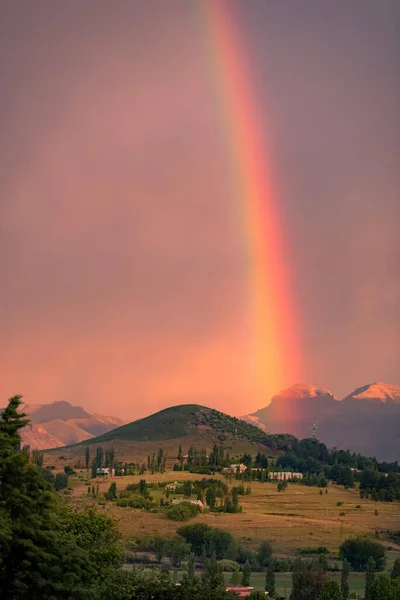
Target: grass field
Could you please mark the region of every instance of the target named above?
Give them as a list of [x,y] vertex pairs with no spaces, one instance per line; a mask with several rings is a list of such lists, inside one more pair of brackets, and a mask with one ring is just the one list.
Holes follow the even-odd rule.
[[[276,573],[276,593],[284,597],[288,597],[292,587],[292,573]],[[365,574],[361,573],[351,573],[349,576],[350,593],[358,593],[362,597],[364,593],[365,585]],[[257,572],[252,572],[250,585],[257,589],[264,590],[265,588],[265,573]],[[327,577],[334,579],[340,583],[340,573],[329,573]],[[230,580],[230,574],[225,574],[227,584]]]
[[[321,496],[319,488],[290,484],[284,493],[278,493],[276,484],[252,482],[252,495],[240,497],[244,512],[236,514],[212,513],[207,512],[196,517],[196,522],[204,522],[210,525],[228,529],[238,541],[250,548],[256,548],[263,539],[271,540],[276,554],[293,555],[299,548],[322,545],[327,546],[330,552],[337,553],[340,543],[346,538],[361,534],[374,536],[376,531],[395,530],[400,528],[400,503],[378,503],[368,500],[360,500],[357,489],[347,490],[333,484],[328,485],[328,494],[324,491]],[[173,535],[179,524],[167,519],[162,512],[156,513],[135,510],[128,508],[120,508],[114,503],[107,503],[104,509],[118,519],[122,533],[127,536],[156,535]],[[144,476],[148,482],[169,481],[177,481],[187,479],[198,479],[202,476],[185,472],[169,472],[162,474]],[[79,503],[90,501],[87,496],[87,484],[71,479],[74,500]],[[139,481],[139,476],[115,477],[118,492],[122,491],[128,483]],[[100,493],[105,492],[110,485],[110,481],[99,482]],[[385,543],[384,534],[378,533],[381,541]],[[233,478],[232,485],[236,483]]]

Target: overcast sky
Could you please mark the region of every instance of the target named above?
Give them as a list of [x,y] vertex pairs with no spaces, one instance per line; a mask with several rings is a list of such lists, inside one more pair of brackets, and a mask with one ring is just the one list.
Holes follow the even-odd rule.
[[[0,393],[3,406],[8,396],[21,392],[30,403],[67,400],[91,410],[134,419],[174,403],[199,402],[238,415],[258,409],[270,401],[257,393],[248,360],[246,239],[232,192],[206,33],[196,0],[67,0],[34,0],[27,2],[0,0]],[[286,373],[282,388],[300,381],[328,388],[339,398],[361,385],[378,380],[400,385],[400,270],[399,209],[400,3],[396,0],[229,0],[229,10],[239,32],[262,134],[268,132],[288,258],[293,278],[290,283],[299,324],[302,373]]]

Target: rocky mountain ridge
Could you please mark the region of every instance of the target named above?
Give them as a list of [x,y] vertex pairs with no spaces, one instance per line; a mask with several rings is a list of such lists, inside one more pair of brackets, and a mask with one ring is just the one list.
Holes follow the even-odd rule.
[[114,416],[89,413],[79,406],[74,406],[65,400],[48,404],[26,404],[22,406],[23,412],[27,414],[31,423],[22,430],[22,443],[41,450],[65,446],[83,441],[105,433],[126,423],[126,421]]
[[271,433],[288,433],[300,438],[311,437],[315,423],[317,438],[329,446],[347,449],[383,460],[398,460],[400,456],[400,387],[379,382],[377,382],[358,388],[341,400],[337,400],[334,395],[327,390],[304,384],[297,384],[272,397],[270,404],[252,414],[244,415],[243,419]]

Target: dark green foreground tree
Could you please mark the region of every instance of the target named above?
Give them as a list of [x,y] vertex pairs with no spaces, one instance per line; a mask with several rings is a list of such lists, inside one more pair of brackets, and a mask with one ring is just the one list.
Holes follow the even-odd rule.
[[318,600],[344,600],[338,583],[332,580],[328,580],[325,584],[320,595],[318,596]]
[[347,598],[348,597],[350,592],[348,580],[350,571],[349,564],[347,560],[348,559],[344,559],[342,564],[341,581],[341,591],[343,598]]
[[[0,416],[0,600],[91,600],[96,597],[93,590],[99,580],[99,573],[91,556],[93,546],[88,553],[87,544],[88,537],[97,523],[88,524],[83,517],[79,519],[64,510],[53,486],[46,482],[39,468],[31,463],[28,452],[20,450],[20,431],[28,422],[25,415],[17,411],[22,401],[20,395],[11,398],[7,407]],[[75,530],[81,525],[80,531]]]
[[326,580],[326,574],[324,570],[321,566],[318,561],[305,561],[297,560],[292,577],[292,589],[289,600],[316,600],[323,590]]

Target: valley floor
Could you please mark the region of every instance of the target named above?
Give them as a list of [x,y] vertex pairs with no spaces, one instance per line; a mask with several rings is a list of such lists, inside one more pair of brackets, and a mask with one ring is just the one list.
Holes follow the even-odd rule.
[[[343,539],[361,534],[380,537],[380,541],[385,542],[385,531],[396,530],[400,527],[400,504],[360,500],[357,488],[346,490],[342,487],[330,483],[327,494],[323,488],[321,495],[319,488],[290,484],[284,492],[277,492],[276,483],[265,483],[251,482],[252,493],[248,496],[240,496],[240,502],[243,507],[243,512],[238,514],[210,513],[199,514],[192,522],[204,522],[210,525],[228,529],[238,541],[250,548],[255,548],[265,539],[270,540],[277,554],[292,555],[300,548],[323,545],[336,554]],[[168,520],[163,512],[151,512],[118,507],[115,503],[107,502],[103,509],[119,520],[121,532],[126,536],[159,535],[173,535],[180,523]],[[192,480],[201,479],[201,475],[184,472],[169,472],[161,474],[143,476],[147,482]],[[79,504],[92,501],[87,494],[87,482],[70,479],[73,489],[73,500]],[[129,483],[140,481],[141,476],[114,477],[119,494]],[[101,482],[97,479],[89,482],[99,484],[100,494],[108,490],[111,480]],[[233,478],[232,485],[237,483]]]

